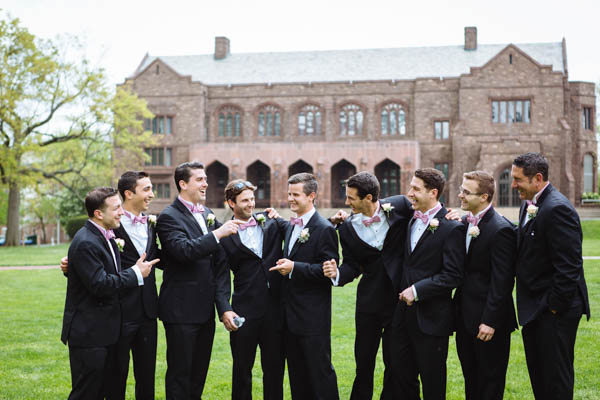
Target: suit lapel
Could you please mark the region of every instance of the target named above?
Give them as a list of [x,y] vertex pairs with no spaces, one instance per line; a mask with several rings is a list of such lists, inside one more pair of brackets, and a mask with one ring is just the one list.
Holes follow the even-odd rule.
[[[114,231],[116,235],[116,237],[123,239],[125,242],[125,247],[127,247],[127,249],[130,245],[132,249],[135,249],[135,246],[132,241],[130,237],[127,233],[127,232],[123,226],[124,225],[120,225],[119,228],[115,229]],[[137,250],[135,250],[136,252],[137,254]]]
[[174,204],[173,202],[174,207],[178,209],[186,220],[188,220],[192,225],[193,226],[197,228],[197,232],[201,235],[203,234],[200,225],[193,215],[189,210],[179,199],[175,199]]
[[[313,224],[314,226],[314,222],[318,217],[318,213],[315,209],[315,212],[306,225],[301,228],[304,229],[308,229],[308,232],[310,236],[310,234]],[[291,250],[289,256],[289,258],[293,257],[293,256],[298,249],[300,245],[304,245],[300,241],[300,236],[299,236],[294,244],[294,245]]]
[[[232,240],[240,250],[251,256],[257,257],[257,256],[253,251],[243,244],[238,233],[233,235],[231,235]],[[263,245],[264,243],[264,238],[263,240]]]
[[[118,254],[118,249],[115,242],[112,240],[110,244],[105,238],[98,228],[90,222],[88,220],[86,223],[87,227],[93,234],[97,236],[100,241],[105,249],[108,253],[109,259],[111,260],[110,267],[110,272],[117,273],[117,267],[114,263],[114,261],[120,262],[120,258]],[[115,254],[115,261],[113,259],[111,251],[111,247]],[[112,246],[112,243],[116,245]]]
[[[471,257],[470,256],[473,250],[474,246],[477,246],[478,240],[480,236],[486,234],[485,230],[487,226],[494,216],[495,212],[493,205],[486,213],[477,226],[481,232],[477,238],[473,237],[471,238],[468,251],[467,252],[467,256]],[[467,234],[469,234],[468,232],[467,230]],[[468,228],[468,222],[467,225]]]
[[289,244],[293,230],[295,225],[294,225],[290,223],[287,229],[285,237],[284,256],[285,257],[287,258],[289,255]]
[[[412,253],[416,252],[424,241],[430,236],[435,233],[433,233],[429,228],[429,224],[425,229],[425,230],[416,244],[414,249]],[[432,219],[434,218],[441,222],[447,212],[444,206],[442,206],[440,210],[436,213]],[[439,227],[435,229],[439,229]]]
[[[365,247],[365,250],[370,251],[380,252],[380,250],[374,247],[362,240],[356,231],[353,224],[351,219],[353,216],[351,215],[347,223],[347,228],[352,238],[355,242],[360,244],[360,246]],[[388,219],[388,224],[390,224],[390,222]],[[385,239],[384,242],[385,244]]]

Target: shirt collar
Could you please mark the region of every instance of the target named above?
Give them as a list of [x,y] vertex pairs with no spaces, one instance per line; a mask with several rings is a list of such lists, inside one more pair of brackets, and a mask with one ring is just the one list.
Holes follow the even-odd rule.
[[92,219],[88,219],[88,221],[94,225],[103,235],[105,238],[106,236],[107,230],[98,224],[93,221]]
[[[428,215],[428,219],[430,222],[432,218],[434,218],[437,213],[442,207],[441,203],[437,202],[435,206],[425,212],[424,214]],[[434,211],[435,209],[435,213]]]
[[313,205],[312,209],[301,217],[298,218],[301,218],[303,223],[303,227],[305,227],[316,211],[316,210]]
[[[492,204],[491,202],[486,208],[475,215],[475,217],[479,217],[479,220],[481,220],[487,211],[491,208]],[[473,214],[471,213],[470,213],[471,215]]]
[[539,192],[534,195],[532,200],[533,204],[536,204],[539,198],[544,191],[548,186],[550,184],[549,180],[546,184]]
[[[181,196],[178,196],[178,200],[182,202],[190,211],[193,206],[194,206],[194,203],[188,201],[183,199]],[[202,210],[203,210],[203,206],[200,204],[196,204],[196,208],[197,207]]]
[[[130,220],[132,220],[137,216],[132,213],[128,211],[124,208],[123,209],[124,213],[126,217]],[[142,216],[142,213],[139,214],[141,215],[137,215],[140,217]]]

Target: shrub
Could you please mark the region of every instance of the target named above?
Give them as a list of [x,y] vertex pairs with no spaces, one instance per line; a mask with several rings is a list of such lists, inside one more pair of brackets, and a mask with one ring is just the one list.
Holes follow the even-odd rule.
[[88,219],[88,215],[80,215],[71,218],[67,221],[65,229],[70,239],[72,239],[79,229],[83,227],[85,223]]

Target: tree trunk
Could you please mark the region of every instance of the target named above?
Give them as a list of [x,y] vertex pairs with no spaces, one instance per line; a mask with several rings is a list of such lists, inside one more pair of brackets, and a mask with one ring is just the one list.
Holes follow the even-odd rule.
[[20,233],[19,224],[20,212],[19,214],[20,206],[20,188],[18,184],[12,181],[9,185],[9,194],[7,216],[6,246],[17,246],[20,242]]
[[[43,216],[40,218],[39,218],[41,226],[41,233],[42,237],[41,238],[41,242],[43,244],[47,244],[46,229]],[[37,244],[41,243],[38,239],[38,243],[35,244]]]

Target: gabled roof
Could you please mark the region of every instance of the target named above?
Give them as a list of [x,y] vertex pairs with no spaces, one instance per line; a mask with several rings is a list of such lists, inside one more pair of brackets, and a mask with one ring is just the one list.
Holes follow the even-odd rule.
[[[228,54],[226,58],[216,61],[213,55],[171,56],[146,56],[133,75],[136,76],[158,58],[183,76],[191,76],[192,80],[201,82],[207,85],[253,84],[311,82],[369,81],[376,80],[410,80],[418,78],[437,77],[451,78],[470,73],[470,67],[481,67],[505,48],[508,44],[483,44],[475,50],[466,51],[463,46],[423,47],[297,52]],[[563,72],[563,54],[562,43],[536,43],[515,45],[541,65],[549,65],[557,72]]]

